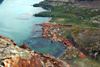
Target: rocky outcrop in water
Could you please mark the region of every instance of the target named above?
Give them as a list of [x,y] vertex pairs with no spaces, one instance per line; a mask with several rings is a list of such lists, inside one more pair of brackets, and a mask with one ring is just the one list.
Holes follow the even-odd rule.
[[56,58],[48,54],[42,54],[37,52],[33,50],[30,50],[29,46],[27,44],[23,44],[23,45],[19,47],[15,45],[15,42],[11,40],[0,35],[0,67],[70,67],[67,63],[63,61],[58,58]]
[[23,48],[28,50],[32,50],[31,49],[28,44],[24,44],[18,47]]

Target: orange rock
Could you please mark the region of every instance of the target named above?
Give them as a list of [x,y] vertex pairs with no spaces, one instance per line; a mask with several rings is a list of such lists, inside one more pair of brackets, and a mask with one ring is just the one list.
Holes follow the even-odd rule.
[[47,35],[50,37],[51,37],[51,35]]
[[72,44],[70,43],[67,44],[71,47],[72,47]]
[[71,47],[67,47],[67,49],[71,50]]
[[9,41],[9,39],[4,37],[4,40]]
[[56,34],[54,34],[54,38],[57,39]]
[[18,47],[26,49],[32,50],[31,49],[28,44],[24,44]]
[[68,56],[66,57],[70,59],[71,57],[72,56]]
[[43,66],[40,60],[39,59],[38,55],[36,56],[32,56],[31,60],[30,61],[30,67],[42,67]]
[[73,52],[76,52],[74,49]]
[[86,58],[86,56],[82,53],[81,52],[77,55],[80,57]]
[[30,59],[32,60],[26,59],[21,59],[20,57],[16,56],[12,57],[10,58],[12,59],[7,59],[3,61],[3,62],[5,66],[6,67],[42,67],[43,66],[41,62],[42,61],[40,61],[38,56],[34,56]]
[[55,31],[55,34],[57,34],[57,31]]
[[21,59],[21,58],[17,56],[14,56],[9,59],[4,60],[3,62],[5,66],[6,67],[30,67],[29,64],[30,61],[27,59]]

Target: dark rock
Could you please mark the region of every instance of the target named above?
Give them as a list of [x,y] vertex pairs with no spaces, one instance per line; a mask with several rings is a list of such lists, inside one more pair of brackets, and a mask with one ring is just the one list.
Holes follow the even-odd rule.
[[13,40],[10,40],[15,46],[16,44]]
[[24,44],[18,47],[26,49],[31,50],[31,49],[28,44]]
[[74,41],[73,37],[71,37],[69,38],[70,44],[71,42],[73,46],[77,48],[79,48],[79,44],[78,44]]

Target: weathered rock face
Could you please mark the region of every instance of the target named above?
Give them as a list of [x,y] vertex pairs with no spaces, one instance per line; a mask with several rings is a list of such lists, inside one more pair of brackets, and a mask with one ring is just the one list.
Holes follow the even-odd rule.
[[23,45],[19,47],[14,45],[15,42],[10,40],[9,39],[2,36],[0,36],[0,67],[70,67],[67,63],[59,59],[60,58],[56,58],[52,56],[51,56],[48,54],[43,54],[36,52],[32,50],[29,50],[29,48],[28,44],[23,44]]
[[100,1],[98,0],[46,0],[43,2],[41,2],[41,5],[45,4],[45,5],[49,6],[53,5],[51,6],[58,6],[66,4],[66,2],[70,2],[70,5],[72,1],[73,5],[78,6],[87,6],[88,7],[100,9],[99,5],[100,7]]
[[9,38],[4,37],[1,35],[0,34],[0,38],[5,40],[6,41],[7,41],[12,44],[15,45],[17,44],[12,40],[9,40]]
[[89,7],[94,8],[99,8],[100,9],[99,5],[100,7],[100,0],[85,0],[81,1],[81,0],[76,3],[78,4]]
[[26,49],[31,50],[31,49],[28,44],[24,44],[18,47]]
[[13,56],[8,59],[5,59],[3,62],[4,66],[7,67],[42,67],[43,66],[41,62],[38,58],[37,56],[34,56],[30,59],[32,60],[27,59],[23,59],[18,56]]
[[[72,35],[73,39],[71,39],[72,43],[73,43],[75,47],[79,48],[81,51],[94,59],[98,60],[99,62],[100,60],[100,29],[98,28],[77,28],[72,30],[74,31]],[[72,41],[72,40],[73,40],[74,41]]]

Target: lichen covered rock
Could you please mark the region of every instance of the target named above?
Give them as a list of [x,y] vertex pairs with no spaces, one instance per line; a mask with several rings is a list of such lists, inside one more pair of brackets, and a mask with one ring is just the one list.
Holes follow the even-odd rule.
[[19,47],[14,44],[15,42],[12,40],[7,39],[9,38],[6,39],[5,37],[1,36],[0,37],[0,43],[1,41],[0,46],[2,45],[2,47],[0,47],[0,67],[70,67],[67,63],[50,55],[48,54],[42,54],[35,51],[34,50],[30,50],[30,46],[29,48],[28,44],[24,44],[21,46],[19,46]]

